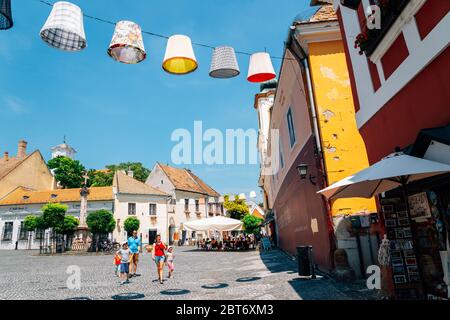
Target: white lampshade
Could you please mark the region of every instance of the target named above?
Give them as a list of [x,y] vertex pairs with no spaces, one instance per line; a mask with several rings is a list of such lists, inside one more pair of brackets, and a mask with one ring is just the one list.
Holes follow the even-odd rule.
[[256,198],[257,196],[255,191],[251,191],[249,195],[250,198]]
[[260,52],[251,55],[250,60],[247,81],[252,82],[258,83],[267,81],[275,78],[276,74],[273,67],[269,53],[264,52]]
[[222,46],[220,47],[216,47],[213,52],[209,75],[214,78],[222,78],[220,79],[230,78],[234,77],[240,74],[239,68],[234,49],[231,47]]
[[146,58],[146,54],[142,36],[141,27],[135,23],[130,21],[119,21],[116,25],[114,33],[108,50],[108,54],[117,61],[128,64],[135,64],[141,62]]
[[185,74],[192,72],[196,70],[198,66],[195,56],[190,38],[184,35],[172,35],[168,40],[165,55],[162,66],[165,71],[169,73],[174,74],[180,75]]
[[225,201],[224,197],[222,196],[220,196],[218,201],[220,202],[218,203],[224,203]]
[[238,197],[239,200],[246,200],[246,197],[244,193],[240,193]]
[[48,18],[40,32],[41,37],[49,46],[66,51],[79,51],[83,49],[87,46],[83,23],[83,14],[80,8],[74,4],[65,1],[55,2]]

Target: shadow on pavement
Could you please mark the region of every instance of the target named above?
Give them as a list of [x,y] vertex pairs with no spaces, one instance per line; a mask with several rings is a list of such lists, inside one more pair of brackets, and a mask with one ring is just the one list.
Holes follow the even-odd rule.
[[236,279],[236,282],[249,282],[256,281],[261,279],[261,277],[244,277]]
[[289,258],[286,254],[281,251],[277,249],[273,249],[270,251],[261,251],[260,256],[261,260],[269,271],[272,273],[278,273],[285,272],[289,274],[294,274],[298,272],[297,263],[293,260]]
[[229,285],[225,283],[219,283],[215,284],[203,285],[202,288],[207,289],[220,289],[228,287]]
[[112,299],[115,300],[132,300],[141,299],[145,297],[145,295],[141,293],[135,293],[131,292],[133,293],[125,293],[112,296]]
[[167,289],[169,290],[164,290],[160,292],[161,294],[166,295],[184,295],[189,293],[192,291],[185,289]]
[[74,297],[65,299],[66,300],[92,300],[91,298],[87,297]]

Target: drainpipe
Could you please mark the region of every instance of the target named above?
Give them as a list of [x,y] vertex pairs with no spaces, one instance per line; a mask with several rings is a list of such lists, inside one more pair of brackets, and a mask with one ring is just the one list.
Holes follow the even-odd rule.
[[[328,183],[326,177],[325,165],[324,160],[320,137],[320,134],[315,101],[308,59],[306,52],[305,52],[295,36],[296,25],[291,25],[288,37],[286,44],[286,48],[293,54],[298,63],[304,67],[305,71],[306,81],[311,110],[312,123],[316,145],[319,156],[320,170],[322,171],[324,180],[323,187],[327,187]],[[330,230],[329,239],[331,248],[330,257],[332,266],[334,267],[333,253],[336,248],[336,240],[334,231]],[[327,220],[331,228],[332,223],[330,203],[321,196],[323,202],[329,213],[327,216]]]

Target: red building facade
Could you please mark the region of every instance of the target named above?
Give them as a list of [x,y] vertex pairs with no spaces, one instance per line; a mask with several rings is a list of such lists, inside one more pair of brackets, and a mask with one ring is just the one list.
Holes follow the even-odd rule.
[[[450,164],[450,0],[341,0],[334,3],[344,41],[356,113],[357,125],[365,143],[370,163],[375,163],[399,148],[411,155]],[[389,219],[402,211],[407,200],[410,206],[420,200],[427,214],[411,220],[411,225],[402,227],[409,230],[410,237],[405,237],[401,242],[411,241],[416,255],[411,259],[407,259],[408,250],[393,247],[393,251],[404,262],[392,267],[396,298],[450,298],[450,201],[450,177],[445,175],[437,178],[417,183],[410,187],[410,192],[406,200],[395,190],[380,197],[381,210],[385,212],[384,219],[393,224],[386,228],[389,240],[395,244],[399,243],[400,232],[396,221]],[[375,19],[380,18],[380,28],[373,29]]]

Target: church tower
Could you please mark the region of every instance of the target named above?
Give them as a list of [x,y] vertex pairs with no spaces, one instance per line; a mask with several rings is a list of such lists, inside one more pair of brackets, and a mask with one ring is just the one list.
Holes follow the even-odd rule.
[[76,152],[77,151],[66,143],[66,138],[64,137],[63,143],[59,145],[55,146],[51,148],[52,154],[52,159],[57,157],[60,156],[64,156],[69,158],[74,159]]

